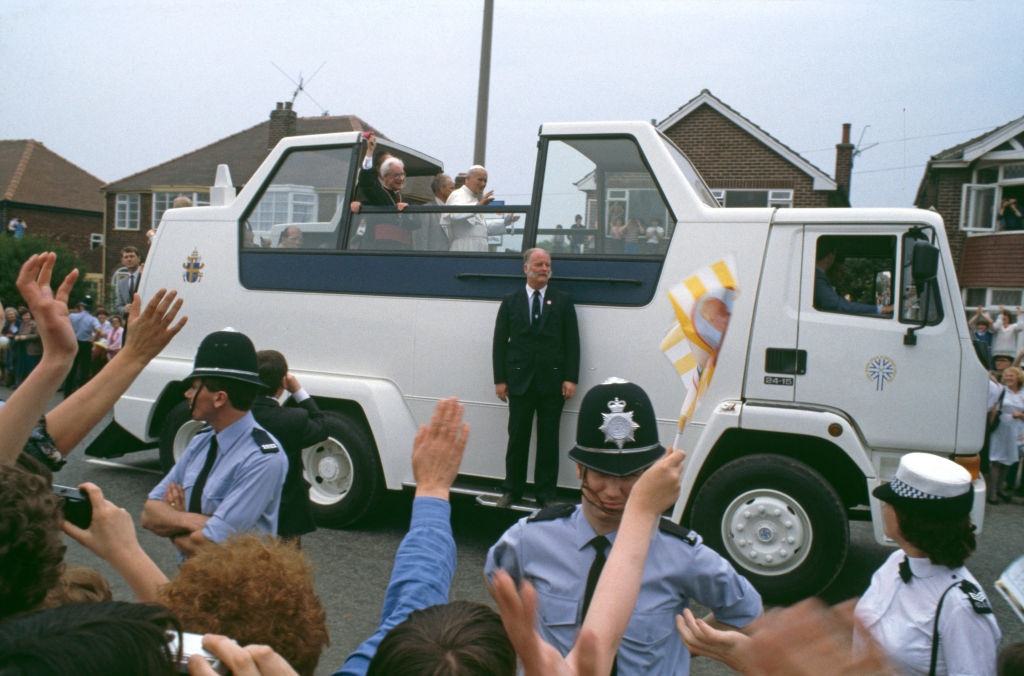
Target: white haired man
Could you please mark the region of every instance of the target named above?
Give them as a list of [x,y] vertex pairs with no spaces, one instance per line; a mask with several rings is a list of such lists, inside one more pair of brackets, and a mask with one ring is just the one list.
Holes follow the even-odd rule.
[[[488,252],[488,236],[503,234],[506,230],[506,226],[517,220],[518,216],[506,215],[503,221],[488,224],[483,213],[448,213],[446,219],[451,239],[450,251]],[[474,165],[468,170],[464,185],[450,193],[445,203],[449,206],[486,206],[494,200],[494,191],[484,192],[488,179],[487,169],[480,165]]]
[[[407,178],[404,163],[396,157],[384,154],[379,159],[379,173],[374,171],[376,136],[370,132],[366,138],[366,151],[357,183],[360,199],[351,205],[351,210],[358,214],[363,206],[391,207],[400,212],[408,206],[401,193]],[[381,250],[408,250],[413,248],[412,231],[420,227],[421,220],[388,213],[368,215],[362,248]]]

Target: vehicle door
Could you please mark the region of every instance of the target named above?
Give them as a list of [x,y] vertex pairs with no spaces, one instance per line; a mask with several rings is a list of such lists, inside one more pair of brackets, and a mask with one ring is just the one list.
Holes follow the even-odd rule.
[[[806,372],[796,377],[796,402],[832,408],[848,416],[870,446],[876,449],[929,450],[952,448],[956,438],[957,398],[960,376],[960,354],[958,336],[949,308],[945,285],[932,281],[918,289],[911,274],[912,249],[918,241],[932,240],[931,228],[891,225],[843,226],[841,235],[835,225],[805,225],[804,231],[798,349],[806,352]],[[918,319],[925,321],[912,340],[905,340],[909,328],[919,325]],[[939,279],[945,278],[940,259]]]

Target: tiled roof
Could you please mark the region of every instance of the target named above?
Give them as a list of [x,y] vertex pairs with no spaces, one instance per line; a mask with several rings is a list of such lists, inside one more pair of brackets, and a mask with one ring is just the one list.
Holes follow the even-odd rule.
[[45,147],[41,142],[30,139],[20,140],[0,140],[0,200],[30,204],[102,212],[103,204],[100,189],[104,182]]
[[[269,153],[268,143],[270,120],[261,123],[203,147],[140,172],[107,184],[102,188],[108,192],[146,191],[155,186],[192,186],[213,185],[217,164],[228,163],[233,181],[238,185],[244,185]],[[375,130],[356,115],[304,117],[297,118],[295,135],[303,135],[351,131]]]
[[982,134],[939,152],[931,157],[932,160],[954,160],[963,159],[963,151],[967,148],[982,140],[986,137],[997,134],[1010,127],[1018,124],[1024,120],[1024,116],[1021,116]]

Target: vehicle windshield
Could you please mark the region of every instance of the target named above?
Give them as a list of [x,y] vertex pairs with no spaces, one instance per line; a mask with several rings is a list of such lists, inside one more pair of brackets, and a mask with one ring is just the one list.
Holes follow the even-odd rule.
[[721,206],[718,200],[714,197],[702,178],[682,151],[667,137],[659,131],[659,135],[663,143],[667,148],[670,154],[700,199],[708,206],[713,207],[717,207]]

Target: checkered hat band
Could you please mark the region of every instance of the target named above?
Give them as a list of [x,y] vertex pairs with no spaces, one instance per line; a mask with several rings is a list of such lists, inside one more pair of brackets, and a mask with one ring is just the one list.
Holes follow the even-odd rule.
[[920,490],[904,482],[898,478],[894,478],[890,484],[891,490],[898,496],[903,498],[919,500],[942,500],[942,496],[933,495]]

